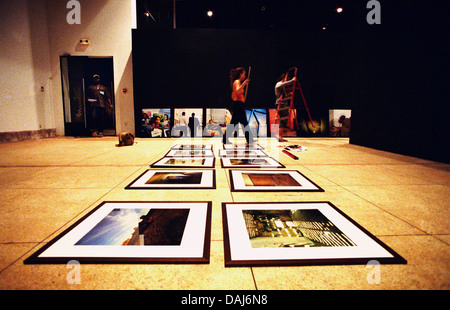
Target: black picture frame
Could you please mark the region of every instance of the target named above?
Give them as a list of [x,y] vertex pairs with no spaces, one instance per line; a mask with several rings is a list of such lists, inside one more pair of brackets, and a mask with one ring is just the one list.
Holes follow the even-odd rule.
[[265,157],[269,157],[265,152],[260,149],[220,149],[219,152],[219,157],[239,157],[254,158]]
[[[207,201],[179,202],[131,201],[104,201],[60,234],[24,260],[24,264],[66,264],[73,259],[81,264],[209,264],[210,254],[211,219],[212,203]],[[184,211],[175,216],[172,212],[172,217],[184,217],[181,221],[185,226],[179,229],[183,229],[181,241],[173,242],[169,245],[131,245],[127,244],[105,245],[79,244],[82,240],[98,227],[103,220],[109,215],[112,210],[117,210],[117,208],[125,210],[157,210],[161,213],[166,210],[174,210],[178,212],[182,210],[189,210],[186,218]],[[132,239],[126,239],[127,243]]]
[[214,157],[214,153],[212,149],[193,149],[187,150],[189,149],[183,150],[177,150],[171,149],[163,156],[166,157],[182,157],[186,158],[205,157]]
[[[254,158],[244,157],[221,157],[220,159],[222,168],[247,168],[245,169],[252,168],[269,169],[276,168],[285,168],[285,166],[278,161],[271,157],[258,157]],[[253,161],[253,163],[244,163],[246,162],[239,163],[235,161]],[[265,161],[267,164],[262,163],[258,163],[258,161]]]
[[[332,265],[351,265],[366,264],[370,261],[376,261],[381,264],[407,264],[406,260],[392,249],[377,238],[330,202],[326,201],[313,201],[309,202],[250,202],[240,203],[234,202],[222,203],[222,213],[224,244],[224,253],[225,267],[289,266]],[[265,248],[261,246],[253,246],[250,241],[253,227],[249,227],[252,219],[245,219],[244,210],[250,210],[254,212],[266,211],[270,214],[274,214],[273,210],[279,211],[283,210],[283,213],[296,211],[300,208],[304,211],[312,211],[321,213],[334,227],[334,233],[340,234],[344,244],[331,246],[326,244],[326,240],[318,239],[325,245],[321,246],[296,247],[291,245],[280,247],[270,246]],[[331,242],[335,242],[334,235],[328,238]],[[308,226],[315,228],[318,224]],[[303,232],[302,236],[308,235]],[[295,237],[291,239],[298,241]]]
[[[303,192],[325,192],[322,188],[297,170],[268,170],[260,169],[262,170],[232,169],[229,172],[231,187],[232,192]],[[265,186],[256,186],[246,185],[244,179],[243,174],[250,175],[265,175],[268,177],[272,177],[277,174],[281,175],[283,174],[288,176],[293,183],[292,185],[280,186],[273,186],[269,185]]]
[[192,144],[178,143],[169,148],[172,150],[181,150],[185,149],[194,150],[211,150],[213,149],[213,145],[211,144]]
[[[166,190],[171,189],[216,189],[216,171],[213,169],[147,169],[129,184],[124,188],[128,190],[155,190],[162,189]],[[159,175],[162,177],[154,177]]]
[[[164,157],[159,159],[150,165],[150,167],[155,168],[187,168],[185,169],[192,168],[194,169],[199,168],[215,168],[215,157]],[[171,161],[177,162],[173,164],[167,164]],[[184,160],[187,163],[183,163]],[[188,163],[189,160],[192,163]],[[198,162],[201,161],[202,163]]]
[[258,144],[251,144],[249,145],[244,142],[239,142],[235,143],[223,144],[223,149],[228,150],[240,150],[244,149],[249,150],[265,150],[263,149],[265,148]]

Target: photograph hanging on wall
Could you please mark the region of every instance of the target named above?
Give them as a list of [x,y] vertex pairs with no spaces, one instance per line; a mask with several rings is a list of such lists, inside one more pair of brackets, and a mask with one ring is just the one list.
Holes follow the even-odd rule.
[[267,111],[266,109],[246,109],[246,115],[249,126],[249,127],[252,131],[253,135],[256,137],[267,137],[268,135],[268,124],[267,120],[268,116]]
[[137,178],[124,188],[127,189],[213,189],[216,187],[215,178],[215,170],[209,169],[196,170],[190,169],[172,169],[168,170],[160,169],[148,169]]
[[165,157],[214,157],[213,151],[210,149],[182,149],[178,150],[176,149],[172,149],[167,153],[166,153]]
[[231,191],[240,191],[244,192],[257,191],[287,191],[324,192],[320,187],[298,171],[294,170],[230,170],[231,187]]
[[350,135],[351,110],[335,109],[330,109],[329,112],[329,135],[336,137],[349,137]]
[[243,157],[221,157],[221,167],[224,168],[285,168],[285,166],[271,157],[259,157],[255,158]]
[[142,109],[142,116],[141,129],[142,137],[150,137],[154,138],[161,137],[171,137],[171,126],[170,124],[171,110],[169,107],[165,109]]
[[232,149],[226,150],[219,150],[219,157],[269,157],[266,153],[259,149]]
[[[297,114],[295,109],[289,111],[288,117],[287,121],[283,120],[283,122],[287,122],[280,124],[280,122],[278,112],[276,109],[269,109],[269,121],[272,134],[272,136],[276,136],[279,132],[279,127],[280,129],[281,125],[284,130],[283,135],[285,137],[296,137],[297,135],[297,129],[296,118]],[[272,125],[277,125],[278,127],[274,126]],[[277,128],[277,130],[273,129]]]
[[407,261],[329,202],[284,202],[280,203],[222,203],[222,213],[224,237],[225,267],[264,266],[315,265],[366,264],[372,260],[387,264],[406,264]]
[[203,125],[203,109],[199,108],[191,109],[178,108],[174,110],[174,126],[172,131],[174,137],[202,137]]
[[192,158],[188,157],[164,157],[150,165],[153,168],[215,168],[215,157],[196,157]]
[[206,123],[205,127],[203,131],[203,136],[208,137],[222,137],[225,133],[227,124],[230,124],[231,114],[229,110],[224,108],[214,109],[209,107],[206,111]]
[[25,260],[24,264],[66,264],[71,260],[75,260],[82,264],[135,263],[141,263],[176,264],[209,263],[211,222],[211,202],[167,202],[107,201],[102,203],[58,236]]

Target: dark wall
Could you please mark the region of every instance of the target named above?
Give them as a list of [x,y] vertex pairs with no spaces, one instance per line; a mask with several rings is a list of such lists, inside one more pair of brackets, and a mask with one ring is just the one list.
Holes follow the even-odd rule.
[[181,107],[191,108],[214,107],[224,107],[228,102],[230,95],[229,73],[231,68],[235,68],[241,66],[247,69],[251,66],[251,84],[248,91],[248,105],[255,107],[264,107],[273,97],[273,80],[276,74],[274,70],[274,49],[272,36],[264,31],[258,30],[179,29],[163,29],[157,30],[133,30],[133,54],[135,94],[135,104],[144,107],[168,107],[172,108]]
[[360,72],[359,90],[352,108],[352,125],[350,143],[422,158],[449,163],[448,118],[449,114],[448,45],[448,23],[449,1],[415,1],[403,2],[403,7],[395,9],[389,6],[389,2],[383,2],[382,24],[367,28],[365,32],[368,35],[362,38],[364,45],[363,49],[364,55]]
[[[273,30],[261,29],[257,30],[215,29],[133,29],[133,65],[136,126],[139,126],[141,108],[226,108],[230,102],[230,88],[229,73],[231,68],[241,66],[247,69],[251,66],[250,83],[248,90],[246,105],[252,108],[275,108],[274,87],[279,76],[293,66],[298,68],[298,77],[310,112],[314,120],[328,119],[328,110],[333,108],[350,109],[354,100],[351,83],[357,79],[349,68],[360,51],[353,51],[350,55],[344,51],[346,44],[334,38],[330,39],[333,35],[319,31],[308,34],[301,34],[294,30]],[[297,94],[295,102],[299,111],[298,115],[306,120],[307,116],[301,96]]]
[[449,163],[448,149],[447,118],[449,114],[448,51],[448,23],[449,1],[400,0],[396,1],[381,1],[381,25],[368,25],[366,21],[368,10],[365,6],[366,1],[347,14],[356,17],[341,25],[338,20],[324,31],[320,28],[293,27],[254,30],[246,29],[141,29],[133,31],[133,63],[136,119],[140,120],[140,109],[146,107],[188,107],[225,107],[230,97],[228,74],[230,69],[239,66],[252,66],[251,79],[248,94],[248,105],[257,108],[274,108],[274,85],[278,76],[292,66],[299,67],[299,78],[310,111],[314,119],[327,118],[329,109],[352,109],[350,143],[417,157]]

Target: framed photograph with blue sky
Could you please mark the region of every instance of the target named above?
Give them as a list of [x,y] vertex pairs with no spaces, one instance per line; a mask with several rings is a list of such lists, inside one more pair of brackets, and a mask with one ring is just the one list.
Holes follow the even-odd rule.
[[161,202],[129,201],[105,201],[25,260],[24,264],[67,264],[70,260],[75,260],[82,264],[135,263],[143,264],[152,263],[164,264],[195,263],[209,263],[211,223],[211,202]]

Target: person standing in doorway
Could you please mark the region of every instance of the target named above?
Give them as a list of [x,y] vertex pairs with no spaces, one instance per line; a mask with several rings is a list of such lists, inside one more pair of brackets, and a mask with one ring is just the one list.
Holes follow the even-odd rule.
[[106,107],[112,107],[111,98],[107,88],[100,83],[100,77],[97,73],[93,75],[94,85],[89,86],[87,90],[87,97],[88,107],[90,118],[89,126],[91,131],[91,135],[95,137],[102,137],[103,133],[105,118],[106,111]]
[[232,115],[230,123],[227,127],[225,135],[223,137],[223,143],[226,144],[230,143],[229,139],[234,132],[238,130],[238,124],[242,124],[247,144],[251,144],[254,142],[253,135],[248,125],[248,121],[246,115],[244,106],[246,98],[244,94],[245,92],[245,87],[249,84],[250,80],[246,76],[246,70],[241,67],[230,70],[230,77],[231,95],[232,103],[230,108]]

